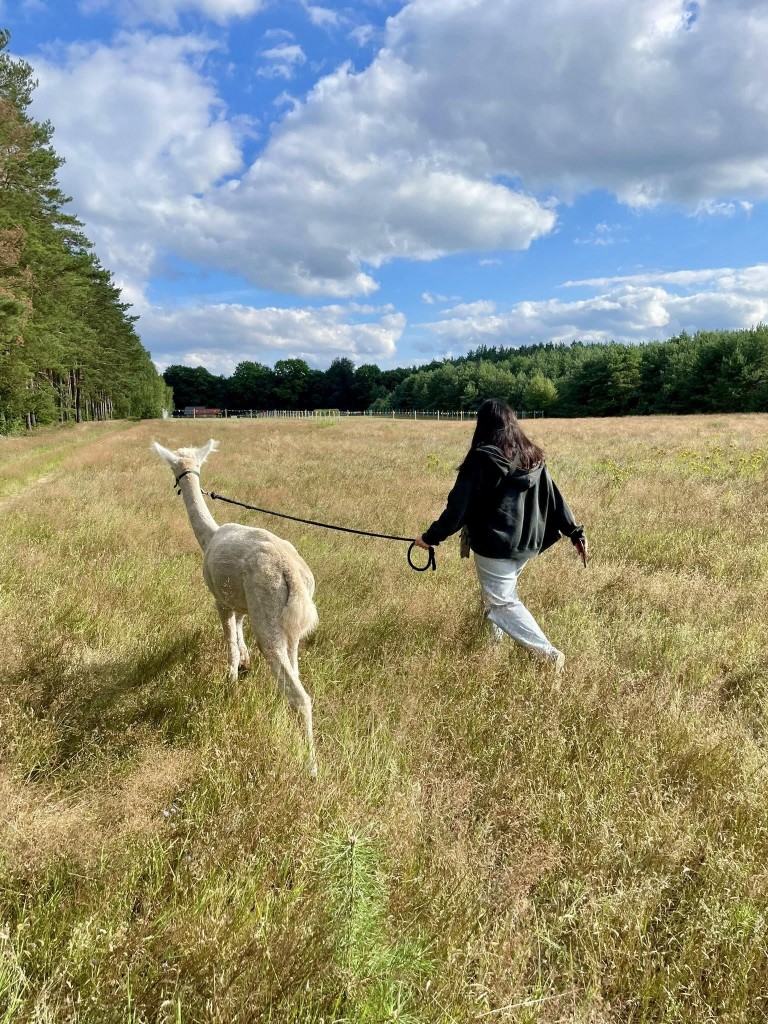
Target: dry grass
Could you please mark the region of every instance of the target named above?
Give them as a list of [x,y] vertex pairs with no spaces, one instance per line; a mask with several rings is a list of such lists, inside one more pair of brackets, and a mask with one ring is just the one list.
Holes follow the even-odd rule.
[[96,782],[91,789],[61,794],[49,787],[20,786],[7,777],[0,777],[0,839],[8,864],[15,871],[36,871],[53,859],[64,856],[83,870],[90,870],[96,858],[107,854],[114,857],[132,836],[158,834],[165,819],[177,811],[172,798],[193,775],[192,767],[196,759],[190,750],[144,747],[137,750],[136,763],[116,778]]
[[479,620],[475,576],[452,540],[438,551],[438,572],[416,575],[405,564],[405,546],[330,533],[212,503],[215,517],[266,526],[293,541],[314,569],[321,625],[302,652],[302,675],[314,697],[321,775],[316,786],[308,782],[302,737],[263,664],[230,687],[218,617],[200,576],[200,554],[167,469],[148,448],[152,439],[170,448],[218,437],[222,447],[206,466],[204,485],[237,499],[316,519],[406,536],[423,529],[440,510],[472,431],[470,425],[356,420],[330,426],[298,421],[161,422],[102,425],[0,441],[0,626],[5,642],[0,650],[0,1022],[15,1022],[493,1022],[756,1022],[768,1015],[768,815],[766,750],[768,554],[765,505],[767,415],[536,422],[529,425],[578,519],[586,524],[595,557],[586,574],[563,543],[529,566],[520,586],[527,603],[570,662],[561,684],[518,648],[489,646]]

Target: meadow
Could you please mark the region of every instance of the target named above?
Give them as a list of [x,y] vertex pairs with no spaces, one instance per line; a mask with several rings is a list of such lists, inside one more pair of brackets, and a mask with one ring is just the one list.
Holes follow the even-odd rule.
[[471,436],[472,424],[350,419],[335,423],[296,420],[154,421],[89,424],[0,441],[0,1016],[1,1024],[214,1024],[362,1022],[568,1024],[751,1024],[768,1018],[768,519],[766,505],[768,415],[524,421],[590,541],[593,559],[585,572],[565,540],[526,567],[521,596],[568,661],[562,678],[509,642],[493,646],[480,616],[475,574],[453,538],[437,550],[437,572],[410,571],[404,544],[346,536],[211,502],[216,519],[266,527],[293,541],[315,573],[320,626],[300,651],[301,674],[313,698],[320,777],[310,781],[302,733],[261,659],[232,686],[219,621],[201,574],[201,555],[168,468],[149,447],[153,439],[170,448],[218,439],[222,445],[204,467],[202,486],[268,509],[379,532],[413,536],[438,516]]

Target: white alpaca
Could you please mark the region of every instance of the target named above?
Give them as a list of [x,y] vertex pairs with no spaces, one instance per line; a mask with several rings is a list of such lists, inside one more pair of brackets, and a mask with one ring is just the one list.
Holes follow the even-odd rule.
[[246,670],[250,667],[250,656],[243,637],[243,618],[248,614],[253,634],[260,650],[268,662],[280,690],[303,719],[309,744],[311,775],[317,774],[312,725],[312,703],[300,680],[298,668],[298,647],[300,639],[314,629],[319,621],[313,600],[314,582],[312,572],[292,544],[265,530],[237,524],[217,525],[204,500],[199,481],[201,467],[210,453],[217,449],[219,443],[212,440],[200,448],[186,448],[170,451],[155,442],[153,447],[171,467],[182,494],[194,533],[203,551],[203,573],[206,584],[214,596],[227,643],[230,680],[237,681],[239,669]]

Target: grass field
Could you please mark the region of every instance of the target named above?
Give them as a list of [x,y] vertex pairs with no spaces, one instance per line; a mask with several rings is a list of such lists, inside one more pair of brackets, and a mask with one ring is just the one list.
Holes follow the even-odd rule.
[[217,438],[222,445],[203,470],[203,486],[241,500],[307,517],[393,534],[419,533],[439,513],[471,434],[471,424],[353,420],[331,425],[306,421],[127,422],[89,425],[0,442],[0,1022],[327,1024],[334,1022],[721,1022],[751,1024],[768,1019],[768,667],[767,415],[527,422],[578,520],[587,526],[594,559],[585,573],[565,541],[526,568],[521,595],[569,662],[561,680],[511,643],[493,648],[482,626],[473,567],[459,558],[456,538],[438,549],[438,572],[411,573],[403,545],[336,534],[211,503],[218,522],[237,520],[274,530],[294,542],[316,575],[320,628],[301,650],[301,675],[313,696],[320,775],[310,782],[301,732],[261,660],[235,685],[228,684],[222,629],[201,575],[201,555],[167,467],[149,447],[153,439],[170,448]]

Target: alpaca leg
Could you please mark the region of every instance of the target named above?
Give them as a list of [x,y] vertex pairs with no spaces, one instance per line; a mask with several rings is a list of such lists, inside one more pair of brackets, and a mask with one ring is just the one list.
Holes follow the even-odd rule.
[[286,648],[263,651],[277,682],[279,691],[285,696],[291,706],[298,712],[302,719],[306,734],[310,757],[310,773],[313,778],[317,776],[317,767],[313,734],[312,703],[309,695],[301,684],[298,673],[294,668]]
[[244,619],[244,615],[236,615],[237,640],[239,653],[239,672],[247,672],[250,668],[250,654],[244,639],[243,629]]
[[238,643],[238,633],[235,613],[217,604],[217,609],[222,625],[227,646],[229,679],[233,682],[237,682],[240,659],[240,653]]

